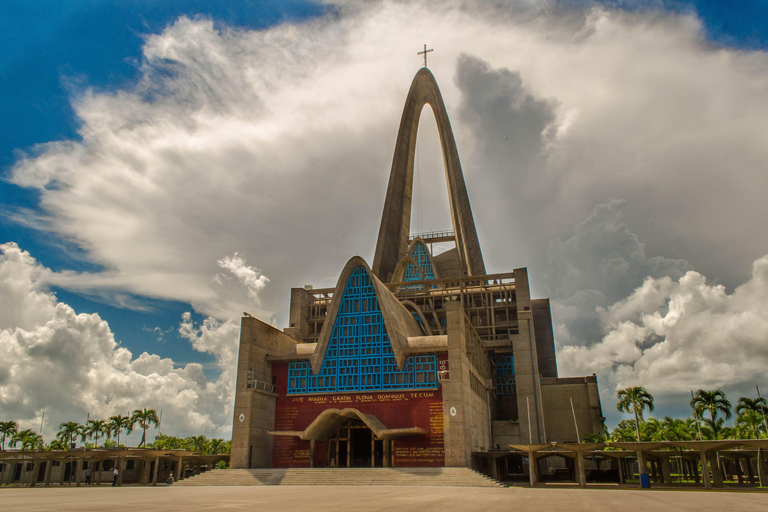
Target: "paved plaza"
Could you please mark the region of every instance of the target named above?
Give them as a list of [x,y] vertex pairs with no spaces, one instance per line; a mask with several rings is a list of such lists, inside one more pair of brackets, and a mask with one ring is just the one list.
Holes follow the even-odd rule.
[[768,492],[754,492],[592,489],[502,488],[314,486],[185,487],[162,487],[41,488],[0,488],[0,508],[3,512],[22,511],[160,510],[165,511],[223,510],[276,511],[310,510],[314,512],[367,511],[530,511],[545,512],[549,511],[590,512],[605,510],[625,512],[631,511],[736,510],[740,512],[768,510]]

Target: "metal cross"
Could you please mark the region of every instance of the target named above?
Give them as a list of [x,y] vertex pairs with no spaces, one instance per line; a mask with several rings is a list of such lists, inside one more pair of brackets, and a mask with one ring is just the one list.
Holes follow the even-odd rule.
[[427,65],[427,53],[433,51],[433,49],[427,49],[427,45],[425,43],[424,48],[424,50],[420,52],[417,52],[417,55],[422,55],[423,53],[424,59],[424,66],[426,69]]

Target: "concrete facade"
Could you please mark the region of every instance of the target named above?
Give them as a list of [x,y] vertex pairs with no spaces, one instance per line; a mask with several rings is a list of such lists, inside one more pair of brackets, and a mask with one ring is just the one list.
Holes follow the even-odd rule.
[[[371,430],[369,465],[423,465],[474,466],[483,458],[497,463],[499,451],[506,451],[509,444],[579,441],[588,433],[600,433],[602,420],[596,377],[558,379],[551,311],[548,299],[531,299],[527,268],[496,274],[486,272],[450,122],[435,79],[427,69],[421,69],[411,85],[401,120],[373,265],[356,256],[347,261],[334,288],[294,288],[291,292],[290,325],[282,332],[252,317],[243,318],[237,381],[231,461],[233,468],[284,466],[353,463],[352,448],[361,452],[358,428]],[[454,231],[413,235],[409,233],[415,140],[420,114],[426,103],[432,107],[440,134]],[[343,363],[360,365],[336,370],[341,332],[359,332],[360,347],[370,342],[371,324],[362,325],[364,316],[350,320],[347,290],[361,278],[370,286],[372,312],[379,321],[396,368],[375,348],[361,349],[358,364],[345,352]],[[388,387],[380,383],[410,370],[419,361],[428,361],[426,370],[400,387]],[[456,247],[433,257],[431,244],[452,242]],[[388,406],[392,393],[414,398]],[[344,402],[346,409],[331,405]]]

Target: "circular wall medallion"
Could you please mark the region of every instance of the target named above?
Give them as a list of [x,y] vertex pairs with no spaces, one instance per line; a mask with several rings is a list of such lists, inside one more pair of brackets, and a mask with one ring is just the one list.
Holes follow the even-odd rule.
[[239,416],[239,421],[242,422],[244,421],[245,417],[245,416],[242,412]]
[[451,416],[455,416],[457,412],[455,407],[451,407],[449,412]]

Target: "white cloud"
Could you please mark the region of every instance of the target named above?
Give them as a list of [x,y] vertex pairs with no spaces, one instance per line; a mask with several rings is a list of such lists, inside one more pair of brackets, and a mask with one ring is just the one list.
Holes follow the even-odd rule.
[[[529,264],[534,292],[541,295],[544,254],[549,240],[567,235],[574,218],[584,218],[595,206],[618,196],[627,199],[626,222],[645,241],[648,254],[687,260],[719,282],[734,284],[745,278],[740,269],[768,249],[762,218],[768,213],[761,193],[768,185],[764,167],[768,151],[762,138],[768,113],[768,57],[763,53],[709,48],[695,18],[648,11],[633,13],[525,2],[461,7],[460,3],[384,2],[361,5],[343,4],[336,15],[259,30],[216,29],[210,20],[181,18],[159,34],[146,36],[140,80],[111,92],[86,90],[72,99],[83,140],[42,144],[13,168],[13,182],[39,189],[47,227],[80,245],[105,271],[82,274],[58,272],[49,279],[61,287],[105,295],[126,293],[187,302],[198,312],[224,319],[248,310],[263,318],[286,319],[288,289],[335,274],[352,254],[372,255],[399,117],[410,80],[420,63],[415,41],[431,42],[430,65],[442,89],[456,134],[488,266],[493,271]],[[437,139],[428,119],[420,146],[420,172],[425,228],[449,225]],[[260,306],[255,310],[253,288],[234,289],[211,281],[222,254],[247,254],[270,278],[273,285],[258,292]]]
[[254,302],[258,302],[260,293],[270,280],[266,276],[262,275],[260,269],[246,265],[245,257],[235,252],[233,257],[225,256],[217,262],[220,267],[229,271],[236,277],[237,277],[246,288],[249,296]]
[[[7,292],[10,288],[16,300],[3,303],[3,314],[8,318],[26,320],[26,327],[8,327],[0,330],[0,384],[0,409],[5,418],[18,420],[25,427],[38,429],[43,412],[46,419],[45,435],[49,440],[59,423],[65,421],[85,421],[86,414],[103,418],[119,413],[126,414],[137,408],[149,407],[163,412],[163,431],[178,435],[203,434],[227,437],[230,432],[238,333],[239,326],[232,320],[223,323],[209,318],[198,328],[187,313],[182,319],[180,331],[196,350],[215,354],[220,375],[215,381],[206,379],[201,364],[191,363],[179,368],[171,359],[144,352],[135,358],[131,351],[117,343],[109,325],[96,314],[78,314],[69,305],[56,301],[54,295],[45,290],[41,278],[51,271],[39,265],[30,255],[13,244],[3,244],[0,259],[0,297],[11,297]],[[34,318],[29,317],[28,310],[42,304]],[[12,267],[14,279],[3,273]]]
[[658,397],[683,396],[691,390],[725,388],[751,397],[754,384],[764,383],[765,369],[768,365],[768,314],[765,307],[768,296],[768,255],[753,262],[751,279],[729,294],[723,286],[711,284],[698,272],[690,271],[680,278],[649,278],[630,295],[600,312],[604,334],[599,342],[590,346],[559,346],[559,367],[563,375],[598,374],[606,403],[612,403],[618,389],[641,384]]

